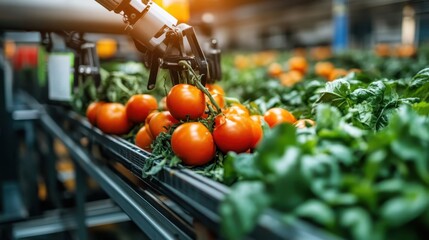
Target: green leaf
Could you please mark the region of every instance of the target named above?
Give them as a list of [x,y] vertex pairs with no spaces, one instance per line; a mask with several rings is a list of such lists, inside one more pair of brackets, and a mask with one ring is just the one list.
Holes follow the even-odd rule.
[[355,176],[357,180],[355,184],[351,185],[349,188],[351,193],[356,196],[359,200],[359,202],[363,203],[366,208],[371,210],[375,210],[377,207],[377,199],[376,192],[374,189],[373,184],[372,182],[365,179],[359,178]]
[[412,108],[419,114],[425,116],[429,116],[429,102],[418,102],[420,103],[416,103],[412,105]]
[[346,192],[345,193],[341,192],[342,180],[342,175],[337,161],[334,156],[319,153],[319,154],[312,156],[305,156],[302,158],[301,173],[306,177],[307,181],[310,185],[312,192],[319,198],[327,202],[332,205],[348,205],[356,203],[357,199],[355,196]]
[[172,157],[168,164],[169,167],[177,167],[182,161],[179,157],[175,156],[173,157]]
[[[303,202],[310,194],[310,188],[307,179],[300,172],[301,166],[300,162],[301,156],[300,148],[293,146],[287,148],[283,156],[271,163],[276,169],[270,174],[264,174],[264,180],[267,185],[267,192],[272,196],[273,206],[278,209],[286,211],[294,208]],[[295,187],[299,185],[299,188]]]
[[[329,155],[327,154],[319,153],[313,156],[304,156],[302,159],[301,171],[303,175],[307,178],[310,183],[317,179],[322,179],[326,182],[327,186],[338,186],[340,183],[340,169],[336,160],[334,156]],[[325,189],[319,189],[322,191]]]
[[261,170],[263,174],[273,173],[277,171],[277,165],[278,160],[284,155],[286,149],[290,146],[297,145],[296,132],[296,128],[289,124],[279,124],[266,134],[261,142],[256,149],[258,153],[255,160],[257,165]]
[[340,109],[340,110],[344,110],[348,108],[350,106],[349,105],[348,101],[350,96],[351,90],[350,85],[348,81],[344,79],[340,79],[335,81],[327,83],[324,90],[321,91],[321,94],[319,98],[316,102],[317,103],[327,103]]
[[299,217],[307,219],[312,221],[322,226],[327,227],[332,227],[335,222],[335,214],[332,208],[331,208],[321,201],[312,199],[305,202],[293,211]]
[[225,184],[230,185],[238,179],[244,179],[248,180],[261,179],[263,175],[257,167],[255,163],[256,159],[254,154],[248,154],[246,153],[242,154],[238,154],[231,152],[229,152],[224,161],[224,180]]
[[429,68],[425,68],[419,72],[413,77],[412,81],[407,90],[407,92],[406,96],[411,97],[417,97],[421,99],[421,101],[429,101]]
[[427,160],[427,155],[423,149],[417,143],[416,145],[414,141],[409,141],[413,138],[408,138],[404,139],[397,139],[391,144],[392,151],[402,159],[407,160],[414,160],[423,162]]
[[373,129],[374,122],[376,121],[376,117],[374,114],[375,110],[374,107],[378,107],[369,102],[365,101],[364,102],[354,105],[351,109],[350,107],[349,112],[352,112],[354,115],[354,124],[361,127],[362,128],[369,129]]
[[109,72],[104,68],[100,68],[100,76],[102,81],[106,81],[107,77],[108,79],[109,73]]
[[355,101],[359,103],[365,101],[373,104],[377,104],[383,100],[383,96],[386,89],[386,88],[385,84],[381,81],[377,81],[369,84],[367,88],[359,88],[355,90],[352,92],[350,97]]
[[429,171],[427,159],[429,159],[429,126],[427,118],[420,116],[408,107],[404,107],[399,110],[398,114],[393,117],[390,126],[384,131],[395,134],[397,136],[393,141],[391,145],[391,149],[394,154],[404,161],[409,161],[413,163],[413,168],[418,175],[425,183],[429,184]]
[[221,231],[223,236],[228,239],[242,239],[244,235],[252,230],[256,223],[261,213],[266,209],[269,204],[269,198],[265,191],[265,187],[263,183],[259,182],[240,182],[232,187],[231,192],[223,201],[220,207],[220,214],[222,218],[221,225]]
[[380,170],[383,166],[382,165],[387,156],[386,150],[382,149],[378,150],[377,150],[369,155],[366,162],[365,161],[364,170],[366,179],[371,180],[371,181],[377,178],[378,175]]
[[332,141],[325,141],[321,142],[321,147],[325,153],[326,152],[327,152],[335,158],[341,163],[347,166],[349,166],[355,162],[357,160],[353,154],[353,153],[350,147],[339,143],[336,143]]
[[344,122],[340,122],[339,125],[339,130],[343,132],[343,135],[345,135],[355,139],[360,138],[367,134],[367,132],[366,131],[359,128],[353,126]]
[[403,180],[399,179],[388,179],[378,183],[375,187],[376,191],[377,191],[382,194],[397,194],[403,190],[405,186],[405,182]]
[[355,208],[350,208],[343,211],[340,216],[340,223],[346,230],[346,232],[351,233],[353,239],[362,240],[372,239],[372,229],[373,231],[372,221],[369,214],[363,209],[358,207],[353,207]]
[[317,124],[316,126],[317,130],[329,129],[333,129],[337,127],[340,120],[342,116],[338,109],[334,107],[330,106],[326,104],[318,104],[315,109],[316,113],[316,120]]
[[145,178],[156,174],[161,171],[164,166],[166,165],[167,161],[168,160],[164,159],[163,160],[159,162],[155,162],[147,171],[143,170],[142,172],[143,176],[141,177]]
[[427,209],[429,201],[428,194],[424,187],[416,184],[409,184],[404,186],[402,195],[393,198],[385,202],[381,207],[380,212],[382,217],[387,224],[394,227],[398,227],[412,220],[421,214]]

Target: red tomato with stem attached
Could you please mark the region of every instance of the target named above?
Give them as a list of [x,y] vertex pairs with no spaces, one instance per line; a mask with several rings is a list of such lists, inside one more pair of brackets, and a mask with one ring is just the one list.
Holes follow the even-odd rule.
[[204,165],[211,161],[214,157],[216,152],[216,148],[213,137],[209,130],[202,123],[198,122],[189,122],[181,125],[175,129],[172,135],[171,140],[171,144],[173,152],[187,165],[195,166],[199,166]]
[[238,153],[246,152],[252,145],[253,136],[251,122],[250,118],[248,117],[236,115],[218,115],[215,120],[215,127],[213,131],[213,136],[216,144],[219,149],[224,153],[231,151]]
[[151,111],[155,110],[158,108],[158,104],[156,98],[148,94],[139,94],[131,97],[126,104],[126,109],[127,115],[129,120],[135,123],[143,123]]
[[128,120],[126,112],[125,106],[119,103],[104,103],[100,108],[97,115],[97,125],[104,133],[120,135],[125,134],[129,131],[133,124]]
[[271,128],[281,123],[290,123],[292,124],[296,122],[296,118],[288,111],[284,109],[280,108],[270,108],[264,115],[264,119],[268,124]]
[[186,84],[178,84],[173,86],[169,92],[166,99],[167,103],[167,107],[173,117],[179,120],[196,119],[202,116],[204,112],[205,108],[205,97],[203,92],[196,87],[192,85]]

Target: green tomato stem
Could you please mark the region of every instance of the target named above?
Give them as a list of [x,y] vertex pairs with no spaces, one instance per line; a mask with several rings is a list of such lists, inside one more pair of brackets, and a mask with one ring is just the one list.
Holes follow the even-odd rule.
[[222,112],[222,110],[213,97],[209,92],[206,87],[205,88],[199,80],[200,78],[196,76],[198,76],[187,61],[181,60],[183,61],[179,61],[179,65],[181,65],[189,70],[195,78],[196,79],[192,78],[194,85],[199,89],[208,97],[210,101],[215,107],[218,114]]
[[224,97],[226,104],[229,105],[235,103],[241,104],[241,102],[236,98],[228,97]]
[[132,95],[132,94],[128,88],[124,85],[123,86],[122,82],[120,78],[118,78],[118,81],[115,81],[117,86],[124,92],[130,96]]

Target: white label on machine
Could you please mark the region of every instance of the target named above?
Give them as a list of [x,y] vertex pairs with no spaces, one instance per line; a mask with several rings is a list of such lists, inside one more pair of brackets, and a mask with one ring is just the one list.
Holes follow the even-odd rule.
[[73,81],[73,69],[72,67],[74,63],[73,60],[73,55],[70,53],[54,53],[49,55],[48,62],[48,70],[49,92],[49,99],[59,101],[70,101],[72,96],[71,93]]

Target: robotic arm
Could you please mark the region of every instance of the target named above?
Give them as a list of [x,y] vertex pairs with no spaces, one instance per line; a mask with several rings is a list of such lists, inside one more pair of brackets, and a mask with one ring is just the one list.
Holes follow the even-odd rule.
[[[169,69],[173,84],[179,83],[180,72],[184,70],[178,63],[183,60],[187,61],[191,64],[192,68],[202,75],[202,84],[220,79],[220,53],[215,42],[212,43],[209,55],[211,56],[210,65],[216,66],[209,73],[209,64],[198,42],[193,27],[183,23],[178,24],[178,20],[156,4],[150,0],[95,0],[109,10],[122,15],[124,21],[127,25],[125,31],[134,39],[137,49],[145,53],[147,57],[147,64],[150,68],[150,75],[148,85],[148,89],[153,89],[155,86],[157,75],[159,68]],[[184,40],[187,40],[190,50],[189,54],[185,49]],[[218,63],[213,61],[219,61]]]

